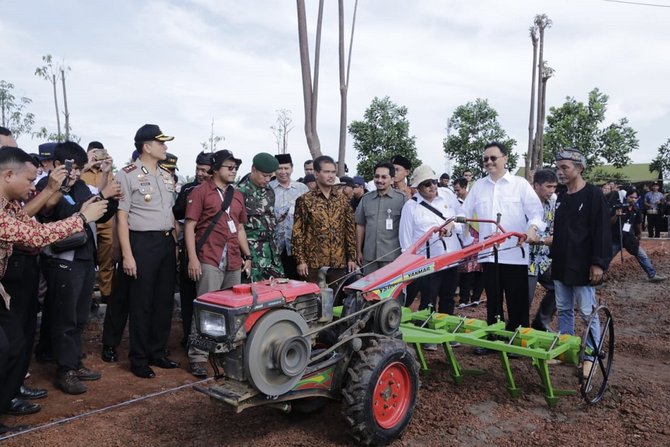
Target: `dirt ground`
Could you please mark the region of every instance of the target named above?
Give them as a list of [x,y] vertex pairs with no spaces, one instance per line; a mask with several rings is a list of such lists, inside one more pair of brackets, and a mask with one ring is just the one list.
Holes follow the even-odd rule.
[[[610,307],[615,319],[616,352],[609,390],[601,403],[589,407],[579,396],[563,397],[554,409],[549,409],[544,401],[538,377],[528,359],[512,360],[514,374],[522,393],[518,398],[511,398],[505,388],[505,379],[497,356],[476,357],[468,346],[455,349],[462,367],[483,369],[487,373],[478,377],[466,377],[459,387],[450,378],[444,354],[428,352],[430,372],[423,374],[418,404],[412,421],[402,438],[391,445],[398,446],[451,445],[474,446],[605,446],[670,446],[670,312],[668,308],[670,282],[650,284],[634,259],[626,254],[623,265],[618,257],[613,261],[607,283],[598,290],[599,300]],[[0,440],[2,446],[124,446],[128,445],[163,446],[208,445],[335,446],[352,444],[339,402],[333,402],[320,412],[308,416],[282,413],[271,408],[256,408],[237,414],[191,389],[197,380],[186,371],[187,358],[179,343],[181,332],[179,320],[175,319],[169,348],[183,366],[175,370],[156,370],[157,378],[150,380],[138,379],[130,373],[127,358],[127,338],[121,346],[119,363],[107,364],[100,360],[101,318],[93,318],[86,335],[87,366],[102,371],[102,380],[88,383],[88,392],[78,396],[67,395],[53,388],[55,365],[32,364],[29,386],[48,388],[49,396],[41,401],[44,410],[34,415],[21,417],[3,416],[0,420],[7,425],[28,424],[31,430]],[[656,240],[643,243],[659,272],[670,274],[670,240]],[[578,389],[574,366],[551,366],[554,385],[560,388]],[[483,306],[464,309],[461,314],[481,318],[486,314]],[[539,303],[539,290],[533,303]]]

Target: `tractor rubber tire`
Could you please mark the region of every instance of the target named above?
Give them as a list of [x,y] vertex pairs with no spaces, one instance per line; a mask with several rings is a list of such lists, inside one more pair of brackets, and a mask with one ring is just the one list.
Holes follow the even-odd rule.
[[411,420],[416,403],[420,384],[418,364],[402,340],[384,338],[371,340],[370,345],[358,353],[358,358],[354,359],[347,372],[348,378],[346,387],[342,390],[344,415],[351,428],[353,437],[364,445],[385,445],[400,437]]

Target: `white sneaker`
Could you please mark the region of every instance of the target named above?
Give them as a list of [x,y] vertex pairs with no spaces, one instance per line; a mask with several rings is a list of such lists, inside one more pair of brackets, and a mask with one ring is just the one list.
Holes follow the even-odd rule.
[[427,351],[437,351],[438,347],[437,348],[437,344],[429,343],[431,344],[423,344],[423,349]]

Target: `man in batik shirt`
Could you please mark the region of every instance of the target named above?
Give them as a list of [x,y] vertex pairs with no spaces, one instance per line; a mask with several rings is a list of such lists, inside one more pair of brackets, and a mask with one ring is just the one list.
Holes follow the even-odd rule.
[[254,282],[272,277],[276,278],[284,276],[284,272],[275,241],[274,235],[277,224],[274,210],[275,196],[274,191],[268,185],[279,164],[275,157],[267,153],[259,153],[253,159],[251,172],[247,179],[241,182],[238,188],[244,197],[248,220],[244,227],[251,252],[252,260],[252,266],[249,281]]
[[528,271],[529,293],[529,301],[532,302],[538,281],[546,291],[531,326],[536,329],[543,330],[549,330],[551,321],[556,311],[554,285],[551,276],[551,260],[549,256],[549,246],[551,246],[556,198],[555,192],[558,181],[555,171],[548,169],[542,169],[535,172],[533,179],[533,187],[543,205],[544,211],[544,221],[547,225],[545,230],[538,232],[538,241],[530,246],[530,262]]
[[293,229],[293,254],[296,258],[298,275],[312,282],[318,282],[319,270],[323,267],[330,267],[326,279],[328,284],[357,269],[354,213],[346,196],[333,188],[336,177],[335,161],[330,156],[320,156],[313,161],[317,186],[316,190],[308,192],[297,199]]

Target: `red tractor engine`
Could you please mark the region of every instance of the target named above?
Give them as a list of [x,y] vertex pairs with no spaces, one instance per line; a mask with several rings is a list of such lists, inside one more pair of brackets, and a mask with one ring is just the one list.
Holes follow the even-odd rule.
[[332,289],[321,289],[315,284],[298,281],[279,279],[250,284],[241,284],[227,290],[208,293],[199,297],[195,303],[196,327],[200,336],[191,338],[192,345],[213,354],[218,361],[214,364],[216,369],[222,365],[224,377],[241,381],[248,381],[263,394],[274,396],[289,392],[300,379],[309,361],[312,347],[312,337],[305,337],[309,330],[332,320]]

